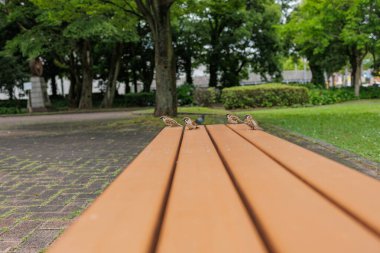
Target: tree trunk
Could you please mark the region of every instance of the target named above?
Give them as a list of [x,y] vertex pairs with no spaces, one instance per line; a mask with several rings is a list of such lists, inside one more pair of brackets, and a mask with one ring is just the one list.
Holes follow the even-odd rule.
[[9,100],[14,100],[14,87],[12,86],[7,88],[7,92],[9,97]]
[[351,46],[348,50],[349,59],[352,71],[351,74],[351,86],[353,86],[355,90],[355,96],[358,97],[360,96],[361,78],[362,66],[362,62],[364,58],[368,52],[368,49],[362,50],[359,49],[355,46]]
[[81,91],[81,83],[80,76],[78,72],[78,68],[79,68],[78,64],[76,64],[76,59],[74,53],[75,52],[71,52],[70,57],[70,61],[69,66],[70,64],[70,85],[68,98],[69,102],[69,107],[72,108],[77,108],[79,104],[80,97]]
[[128,64],[126,64],[125,68],[126,68],[124,72],[125,76],[125,94],[127,94],[131,92],[131,90],[129,84],[130,79],[129,75]]
[[91,50],[91,45],[89,41],[84,39],[83,43],[82,54],[82,72],[83,70],[82,90],[81,97],[79,105],[79,109],[88,109],[92,108],[92,95],[93,73],[93,62]]
[[218,65],[216,57],[214,57],[214,53],[211,57],[210,55],[209,68],[209,75],[210,73],[209,82],[209,87],[216,87],[218,82],[218,77],[217,75],[219,66]]
[[165,1],[159,0],[144,1],[140,0],[135,0],[138,7],[146,19],[151,29],[155,47],[156,87],[156,104],[154,114],[156,116],[167,115],[176,117],[177,111],[176,80],[176,68],[173,45],[172,44],[172,37],[170,19],[170,8],[174,1],[175,0],[169,0]]
[[137,77],[136,70],[133,70],[132,77],[132,81],[134,88],[134,93],[138,93],[138,82],[137,84],[138,80]]
[[150,92],[150,89],[153,78],[153,75],[150,75],[150,73],[146,73],[146,74],[143,78],[143,92]]
[[309,59],[309,63],[310,69],[312,73],[312,77],[311,82],[312,83],[318,86],[323,87],[325,86],[325,80],[322,68],[317,64],[315,64],[311,61]]
[[143,92],[150,92],[150,90],[151,82],[147,81],[144,81],[143,84]]
[[150,90],[154,75],[154,70],[155,68],[154,63],[151,64],[142,69],[142,73],[143,75],[141,76],[143,84],[143,92],[150,92]]
[[161,32],[157,34],[155,42],[155,47],[159,49],[155,51],[156,81],[157,88],[156,93],[156,105],[154,115],[157,116],[165,115],[176,116],[177,112],[176,80],[175,75],[175,67],[174,52],[172,44],[172,37],[170,29],[169,14],[170,13],[166,13],[166,18],[162,17],[162,19],[166,19],[161,21],[164,24],[160,24],[159,29]]
[[57,85],[55,77],[55,75],[52,75],[50,79],[51,79],[51,83],[52,93],[53,96],[57,96]]
[[360,56],[359,57],[357,52],[352,52],[354,53],[350,54],[350,63],[352,71],[351,74],[351,86],[354,87],[356,97],[359,97],[360,93],[361,79],[361,69],[362,59]]
[[355,96],[358,97],[360,96],[361,79],[361,60],[358,60],[357,63],[355,71],[354,82],[355,92]]
[[186,83],[189,84],[193,84],[192,73],[192,61],[191,56],[189,56],[185,58],[184,65],[186,77]]
[[123,44],[119,42],[114,47],[112,53],[110,67],[106,89],[104,97],[102,102],[101,107],[105,107],[108,108],[112,107],[115,95],[117,83],[117,79],[119,75],[120,70],[121,58],[123,48]]

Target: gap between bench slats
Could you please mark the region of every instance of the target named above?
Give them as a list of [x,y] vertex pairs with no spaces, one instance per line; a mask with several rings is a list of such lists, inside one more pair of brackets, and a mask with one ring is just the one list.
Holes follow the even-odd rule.
[[380,237],[380,182],[345,166],[289,142],[261,131],[255,131],[249,130],[245,125],[229,125],[229,127],[288,169],[337,205],[349,213],[364,225],[370,229]]
[[251,210],[258,219],[259,225],[263,230],[274,252],[298,253],[341,252],[349,253],[360,252],[380,252],[380,240],[371,232],[297,178],[254,146],[224,125],[214,125],[207,128],[234,179],[239,190],[243,195]]
[[162,217],[162,212],[173,171],[182,133],[182,128],[165,128],[111,184],[79,218],[76,222],[67,229],[49,249],[48,253],[65,253],[130,252],[150,252],[156,236],[156,231]]
[[167,253],[206,252],[224,253],[237,252],[267,252],[250,218],[248,213],[226,171],[204,127],[202,126],[198,130],[185,130],[167,206],[157,247],[157,252]]

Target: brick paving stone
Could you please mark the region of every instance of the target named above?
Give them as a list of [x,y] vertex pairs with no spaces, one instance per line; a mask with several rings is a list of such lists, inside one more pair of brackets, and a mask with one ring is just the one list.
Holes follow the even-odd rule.
[[16,222],[14,218],[0,218],[0,229],[3,228],[7,228],[15,224],[15,222]]
[[20,241],[26,236],[38,227],[43,222],[35,221],[22,221],[14,227],[2,234],[1,233],[0,239],[5,241],[8,240],[16,241],[18,240]]
[[8,253],[12,251],[12,249],[16,248],[18,244],[18,242],[16,241],[0,241],[0,253]]
[[72,222],[73,221],[47,221],[41,225],[40,229],[50,230],[51,229],[56,229],[54,230],[60,229],[58,230],[63,229],[69,226]]
[[51,229],[47,230],[43,230],[39,229],[28,237],[27,240],[14,252],[21,253],[36,253],[48,246],[52,241],[56,238],[60,231],[60,229],[52,230]]
[[[113,124],[110,128],[109,113],[100,115],[86,114],[63,116],[67,121],[63,122],[57,115],[38,117],[47,121],[36,120],[36,116],[10,119],[18,124],[2,124],[9,119],[0,118],[0,128],[11,133],[1,136],[0,155],[0,229],[0,252],[7,250],[11,252],[38,252],[52,242],[55,237],[62,230],[92,202],[134,158],[150,141],[159,132],[158,128],[146,127],[134,125]],[[95,117],[96,121],[85,119]]]
[[30,219],[35,220],[40,220],[57,219],[68,219],[70,215],[70,213],[68,212],[37,212],[39,213],[34,213],[30,214]]

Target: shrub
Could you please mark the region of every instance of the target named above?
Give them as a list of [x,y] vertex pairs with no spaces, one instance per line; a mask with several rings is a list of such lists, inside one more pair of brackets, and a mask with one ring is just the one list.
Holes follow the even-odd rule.
[[69,105],[68,100],[64,97],[61,95],[55,95],[57,96],[52,95],[51,94],[50,99],[52,106],[53,109],[58,110],[67,109]]
[[201,106],[208,106],[216,103],[217,102],[218,92],[216,89],[216,88],[211,87],[209,88],[196,88],[194,92],[194,103]]
[[21,99],[23,100],[0,100],[0,107],[7,108],[26,108],[27,106],[27,100],[25,99]]
[[288,106],[298,104],[306,104],[308,101],[308,93],[306,88],[297,86],[292,86],[280,84],[262,84],[264,85],[246,86],[241,86],[223,89],[222,96],[222,101],[226,109],[254,107]]
[[361,87],[360,90],[360,98],[363,99],[373,99],[380,98],[380,87],[376,86],[371,86],[369,87]]
[[24,113],[22,112],[26,111],[26,109],[22,110],[21,108],[13,107],[0,107],[0,115],[3,114],[15,114]]
[[330,90],[322,89],[315,89],[309,90],[309,103],[315,105],[322,105],[338,103],[355,99],[355,97],[353,89],[339,88],[341,89],[328,89]]
[[123,96],[119,96],[115,97],[114,102],[114,107],[123,107],[144,106],[150,106],[154,105],[155,101],[155,93],[151,92],[142,92],[140,93],[130,93],[126,94]]
[[193,103],[193,99],[194,87],[192,84],[183,84],[177,88],[177,93],[178,103],[181,105],[188,105]]

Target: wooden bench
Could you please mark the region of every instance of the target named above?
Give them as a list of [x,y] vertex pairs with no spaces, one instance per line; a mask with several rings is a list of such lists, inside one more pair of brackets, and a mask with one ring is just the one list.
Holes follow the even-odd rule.
[[48,249],[48,253],[147,252],[175,253],[190,252],[258,252],[287,252],[291,253],[320,252],[380,252],[380,182],[359,173],[349,168],[262,131],[253,131],[242,125],[212,125],[191,131],[180,128],[165,128],[70,227]]

